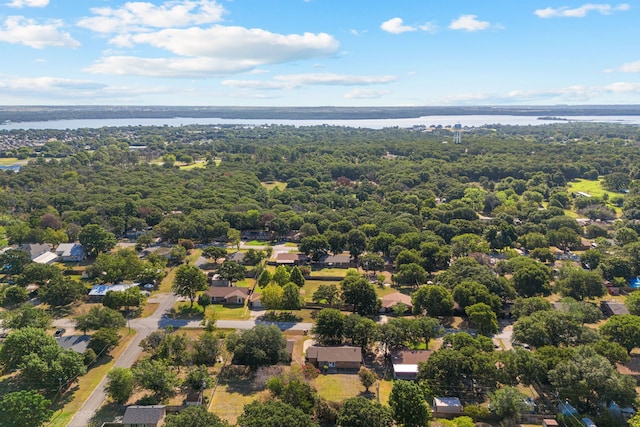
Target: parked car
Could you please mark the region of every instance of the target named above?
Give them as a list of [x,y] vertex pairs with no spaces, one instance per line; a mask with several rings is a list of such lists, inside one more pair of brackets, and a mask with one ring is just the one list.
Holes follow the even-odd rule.
[[66,331],[66,329],[65,328],[61,328],[56,330],[54,335],[55,337],[59,337],[63,336]]

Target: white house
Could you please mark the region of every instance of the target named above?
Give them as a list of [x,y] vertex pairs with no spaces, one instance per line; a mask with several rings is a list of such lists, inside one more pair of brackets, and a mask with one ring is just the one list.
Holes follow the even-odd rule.
[[56,248],[56,253],[62,262],[76,262],[83,261],[86,257],[83,246],[79,243],[62,243]]

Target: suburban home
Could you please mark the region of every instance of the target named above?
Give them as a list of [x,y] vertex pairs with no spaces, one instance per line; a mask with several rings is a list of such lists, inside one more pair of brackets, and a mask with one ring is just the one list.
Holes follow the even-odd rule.
[[358,370],[362,365],[363,361],[361,347],[344,346],[330,347],[310,346],[306,352],[306,360],[324,372],[329,373],[336,373],[340,370]]
[[450,417],[452,418],[460,415],[463,411],[463,407],[459,398],[457,397],[435,397],[433,400],[433,415],[437,417],[449,418]]
[[89,300],[93,302],[101,302],[108,292],[123,292],[128,289],[140,285],[139,283],[135,283],[127,284],[122,283],[110,285],[102,284],[92,287],[88,294]]
[[86,259],[86,257],[83,246],[79,243],[61,243],[56,249],[56,254],[62,262],[78,262],[82,261]]
[[324,268],[348,268],[352,266],[351,257],[349,254],[344,254],[330,255],[328,254],[321,257],[318,262],[317,265]]
[[122,423],[124,427],[158,427],[162,425],[166,416],[166,410],[164,405],[160,405],[142,406],[135,405],[131,406],[128,406],[122,419]]
[[36,263],[43,264],[50,264],[58,259],[58,255],[51,251],[51,247],[49,244],[29,243],[27,244],[23,244],[18,247],[18,249],[27,252],[30,256],[32,261]]
[[607,317],[617,315],[621,315],[630,314],[630,313],[625,304],[615,301],[602,301],[600,304],[601,312]]
[[260,309],[264,309],[264,306],[261,300],[261,293],[254,292],[250,295],[249,300],[249,307],[252,309],[258,310]]
[[279,253],[276,255],[275,264],[278,265],[294,265],[298,266],[303,265],[309,263],[310,259],[306,254],[300,253]]
[[393,307],[400,303],[404,304],[407,308],[407,312],[411,312],[412,308],[413,308],[411,296],[404,294],[400,292],[396,292],[385,296],[381,298],[381,304],[380,313],[386,313],[393,312]]
[[249,288],[232,286],[224,287],[219,287],[211,286],[204,294],[211,296],[211,302],[214,303],[238,305],[244,305],[249,296],[250,290]]
[[391,359],[394,379],[401,380],[416,380],[419,369],[419,363],[426,362],[433,353],[433,351],[425,350],[396,350],[391,352]]

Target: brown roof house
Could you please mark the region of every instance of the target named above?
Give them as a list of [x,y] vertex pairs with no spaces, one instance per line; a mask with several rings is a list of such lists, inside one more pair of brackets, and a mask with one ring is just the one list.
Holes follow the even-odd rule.
[[164,405],[139,406],[138,405],[128,406],[122,419],[122,423],[124,427],[158,427],[163,425],[166,414],[166,410]]
[[411,296],[398,292],[396,292],[385,296],[381,298],[381,304],[380,313],[386,313],[393,312],[393,307],[400,303],[404,304],[407,308],[407,311],[410,312],[413,308]]
[[326,373],[336,373],[339,371],[357,371],[362,365],[363,361],[361,347],[346,346],[330,347],[310,346],[306,352],[306,360]]
[[318,262],[318,266],[329,268],[348,268],[353,266],[351,260],[350,254],[342,253],[344,254],[326,255],[322,256]]
[[305,254],[301,253],[278,253],[275,260],[275,265],[294,265],[298,266],[306,264],[310,261],[310,257]]
[[434,351],[426,350],[396,350],[391,352],[391,360],[392,362],[394,379],[403,380],[416,380],[419,369],[419,363],[427,361]]
[[248,297],[250,292],[249,288],[232,286],[226,287],[218,287],[212,286],[204,293],[211,297],[211,302],[214,303],[237,305],[244,305]]

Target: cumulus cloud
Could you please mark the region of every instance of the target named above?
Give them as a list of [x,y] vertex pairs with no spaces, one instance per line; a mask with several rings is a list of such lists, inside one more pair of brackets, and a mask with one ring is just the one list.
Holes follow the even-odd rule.
[[374,99],[379,98],[391,92],[388,91],[380,90],[360,89],[355,89],[345,94],[344,93],[344,98],[351,99]]
[[40,8],[45,7],[49,4],[49,0],[13,0],[5,5],[11,7],[17,8],[30,7],[38,7]]
[[75,48],[80,46],[79,42],[73,39],[69,33],[59,30],[64,25],[62,21],[58,20],[50,20],[43,24],[39,24],[35,20],[26,18],[22,16],[8,16],[0,28],[0,42],[4,42],[14,44],[22,44],[33,48],[40,49],[47,47],[68,47]]
[[416,31],[416,27],[412,26],[404,25],[403,20],[397,16],[386,21],[381,24],[381,29],[392,34],[400,34],[405,32],[409,32]]
[[492,25],[487,21],[482,21],[478,20],[476,15],[468,14],[470,15],[463,15],[456,19],[451,22],[448,29],[457,30],[462,30],[466,31],[471,32],[479,31],[489,29]]
[[618,11],[626,11],[630,9],[629,4],[621,4],[614,6],[607,4],[594,4],[588,3],[576,8],[563,7],[557,8],[548,7],[544,9],[539,9],[534,12],[535,15],[541,18],[568,17],[575,18],[581,18],[586,16],[589,12],[594,11],[603,15],[608,15]]
[[158,5],[148,2],[127,2],[118,8],[102,7],[89,9],[95,16],[82,18],[78,22],[78,26],[102,33],[119,33],[133,31],[145,31],[149,29],[184,27],[191,25],[211,24],[222,20],[222,16],[226,13],[225,9],[214,0],[185,0],[168,2]]
[[622,72],[633,73],[639,73],[640,71],[640,61],[634,61],[636,62],[626,63],[619,67],[618,71]]
[[130,56],[107,56],[85,70],[93,73],[166,77],[191,77],[228,74],[249,71],[261,65],[284,63],[291,61],[330,56],[337,51],[339,44],[332,36],[323,33],[317,34],[310,33],[285,35],[273,33],[260,29],[249,29],[241,27],[221,26],[214,26],[207,29],[194,27],[186,29],[166,29],[151,33],[142,33],[116,37],[112,42],[121,47],[130,47],[143,44],[168,51],[177,56],[172,58],[145,58]]
[[327,73],[310,73],[306,74],[296,74],[276,76],[271,80],[266,81],[258,80],[226,80],[222,82],[223,85],[236,88],[269,90],[270,89],[296,89],[304,86],[317,85],[346,86],[383,84],[392,82],[396,80],[396,76],[362,76]]

